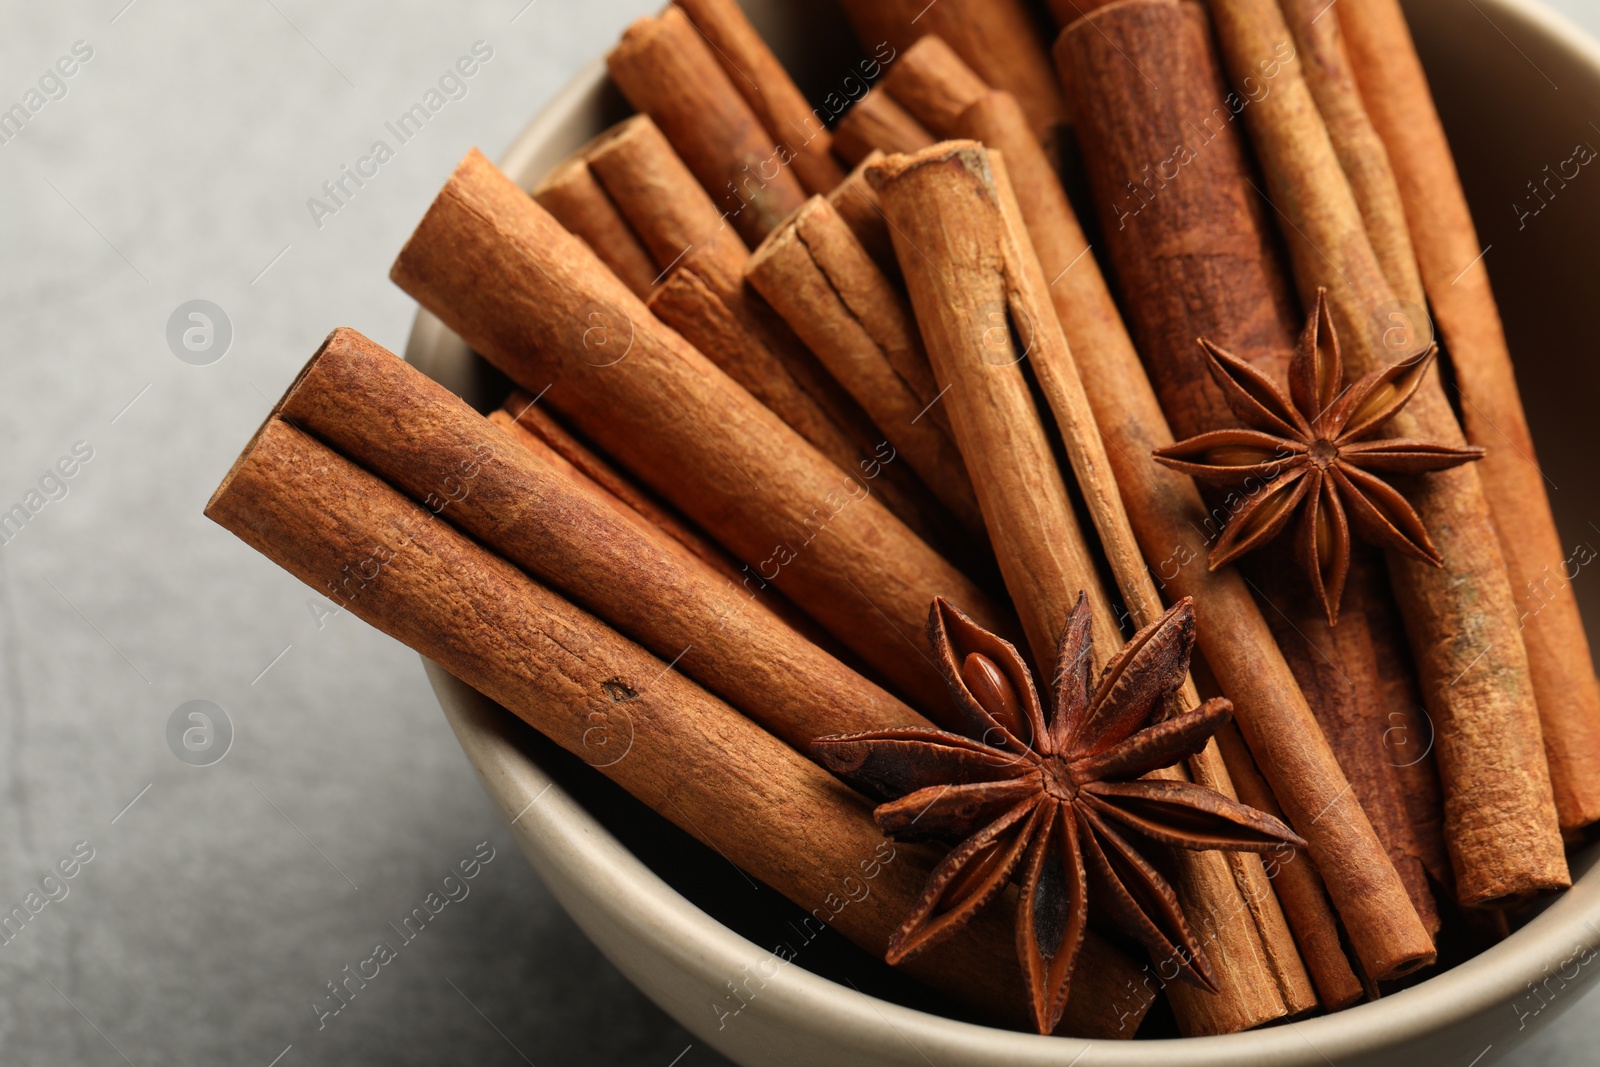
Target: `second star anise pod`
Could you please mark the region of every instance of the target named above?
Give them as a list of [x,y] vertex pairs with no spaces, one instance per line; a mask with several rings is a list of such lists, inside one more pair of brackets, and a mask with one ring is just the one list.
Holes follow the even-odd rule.
[[1168,718],[1176,691],[1186,677],[1194,636],[1193,604],[1186,598],[1134,637],[1110,662],[1095,684],[1089,604],[1081,594],[1062,634],[1047,715],[1029,670],[1015,649],[939,598],[930,611],[929,636],[949,686],[962,733],[914,727],[818,739],[812,746],[822,765],[877,796],[892,798],[873,811],[881,830],[899,839],[930,839],[954,843],[954,849],[936,866],[912,911],[889,940],[887,962],[899,964],[954,935],[1014,881],[1019,884],[1016,944],[1029,992],[1031,1015],[1040,1033],[1052,1033],[1064,1010],[1092,896],[1114,922],[1148,949],[1156,963],[1174,962],[1185,979],[1215,992],[1215,977],[1168,881],[1135,847],[1142,840],[1181,848],[1265,851],[1304,842],[1273,817],[1188,781],[1138,780],[1199,751],[1232,713],[1228,700],[1216,699]]
[[1436,346],[1393,365],[1370,373],[1345,389],[1339,343],[1321,290],[1290,364],[1288,397],[1273,381],[1245,361],[1202,339],[1210,370],[1234,415],[1250,427],[1205,433],[1155,451],[1157,462],[1214,486],[1250,486],[1250,497],[1227,523],[1209,557],[1209,568],[1216,570],[1275,538],[1299,514],[1295,551],[1331,624],[1335,623],[1349,564],[1351,525],[1365,539],[1385,549],[1442,566],[1443,561],[1410,502],[1378,475],[1435,472],[1483,457],[1484,450],[1409,439],[1370,439],[1412,399],[1437,353]]

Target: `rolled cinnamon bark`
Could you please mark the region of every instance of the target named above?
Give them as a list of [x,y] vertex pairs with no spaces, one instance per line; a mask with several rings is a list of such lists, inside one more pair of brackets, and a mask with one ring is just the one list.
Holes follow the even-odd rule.
[[744,580],[743,566],[670,507],[623,475],[564,428],[528,394],[519,388],[509,394],[500,411],[489,413],[490,420],[538,442],[552,454],[558,456],[580,474],[717,570],[736,581]]
[[825,734],[926,723],[925,719],[793,631],[760,602],[758,579],[739,588],[676,543],[515,441],[442,386],[353,330],[337,330],[325,341],[280,403],[275,413],[439,515],[498,555],[601,618],[717,693],[798,750]]
[[[1359,1002],[1363,997],[1362,983],[1351,967],[1340,939],[1338,927],[1321,878],[1308,855],[1291,847],[1271,860],[1272,883],[1290,923],[1303,960],[1315,983],[1323,1008],[1334,1012]],[[1235,723],[1225,724],[1215,737],[1235,787],[1239,801],[1282,819],[1284,815],[1265,779],[1260,774]]]
[[[1056,48],[1111,253],[1145,355],[1185,369],[1181,357],[1211,322],[1229,322],[1228,346],[1243,356],[1278,351],[1277,325],[1290,316],[1287,292],[1263,267],[1269,242],[1252,198],[1244,196],[1235,181],[1242,159],[1236,132],[1207,120],[1223,93],[1203,10],[1167,0],[1134,0],[1099,10],[1065,30]],[[1190,479],[1172,477],[1147,459],[1152,451],[1173,441],[1171,431],[1091,257],[1085,255],[1053,283],[1082,293],[1084,311],[1074,318],[1074,349],[1146,559],[1168,597],[1194,596],[1199,644],[1292,825],[1306,840],[1367,970],[1389,978],[1433,962],[1433,947],[1385,850],[1359,804],[1259,610],[1237,571],[1205,569],[1207,513]],[[1214,131],[1211,141],[1186,161],[1181,178],[1156,172],[1191,134],[1182,124],[1195,118]],[[1161,389],[1201,391],[1203,371],[1196,367],[1186,382],[1164,373]],[[1076,258],[1087,250],[1079,232],[1077,241],[1052,250]],[[1159,91],[1143,80],[1140,68],[1166,71]]]
[[[1012,297],[1016,267],[1006,261],[1008,249],[986,151],[974,142],[948,142],[909,156],[892,156],[867,172],[888,216],[923,341],[937,379],[948,386],[943,403],[974,487],[1011,597],[1018,610],[1036,664],[1052,664],[1068,613],[1082,590],[1102,609],[1108,603],[1021,366],[1043,325],[1020,317]],[[1096,613],[1095,642],[1100,649],[1121,647],[1122,633],[1104,611]]]
[[[1012,278],[1018,318],[1038,322],[1028,357],[1061,436],[1079,489],[1100,539],[1100,544],[1135,626],[1149,625],[1163,613],[1163,606],[1130,524],[1107,451],[1064,333],[1051,307],[1048,282],[1029,236],[1025,216],[1008,175],[1015,169],[996,151],[990,151],[1010,260],[1019,267]],[[1223,979],[1222,1000],[1173,989],[1180,1025],[1189,1034],[1224,1033],[1257,1025],[1267,1017],[1305,1014],[1317,1006],[1316,995],[1259,856],[1231,852],[1204,857],[1177,855],[1175,862],[1197,892],[1198,921],[1213,931],[1232,973]],[[1024,124],[1022,113],[1008,93],[999,93],[992,109],[979,103],[968,109],[1003,142],[1011,144],[1028,175],[1024,183],[1031,197],[1058,183],[1044,153]],[[1186,762],[1193,780],[1232,798],[1235,791],[1214,741]],[[1199,699],[1192,682],[1184,685],[1178,700],[1184,707],[1198,706]],[[1155,775],[1184,778],[1179,768]]]
[[[1056,642],[1031,635],[1058,633],[1080,590],[1089,594],[1098,649],[1120,648],[1122,636],[1109,600],[1099,585],[1092,550],[1084,539],[1019,363],[1028,358],[1042,378],[1074,372],[1004,176],[1001,162],[974,142],[951,142],[909,157],[891,157],[869,173],[889,214],[924,336],[938,376],[951,384],[947,399],[954,431],[975,474],[1003,569],[1040,663],[1051,661]],[[1188,1034],[1225,1033],[1281,1018],[1288,1012],[1258,930],[1224,855],[1178,851],[1173,854],[1184,906],[1193,928],[1207,933],[1222,994],[1169,986],[1181,1027]],[[1102,454],[1099,466],[1077,480],[1095,515],[1119,578],[1145,573]],[[1099,440],[1084,404],[1064,433]],[[1161,612],[1153,590],[1136,586],[1144,595],[1137,614],[1153,618]],[[1315,1002],[1302,969],[1306,1001],[1298,1010],[1309,1010]],[[1184,777],[1176,768],[1160,777]]]
[[782,149],[786,149],[793,171],[808,194],[823,194],[838,185],[845,175],[831,155],[832,135],[735,0],[673,0],[711,46],[729,79]]
[[1053,73],[1041,26],[1021,0],[941,0],[931,5],[922,0],[844,0],[843,6],[859,38],[869,50],[884,40],[902,52],[924,35],[933,34],[944,38],[987,85],[1012,92],[1024,107],[1036,135],[1047,145],[1054,144],[1058,128],[1066,124],[1066,108]]
[[873,150],[880,150],[888,154],[910,153],[932,145],[936,138],[880,87],[870,90],[845,113],[835,129],[835,150],[840,157],[854,165],[860,165]]
[[1282,11],[1299,51],[1300,67],[1350,187],[1381,269],[1394,295],[1420,308],[1426,300],[1397,182],[1385,148],[1364,107],[1344,43],[1337,12],[1330,11],[1318,0],[1280,0]]
[[[925,847],[888,842],[873,825],[866,804],[841,783],[661,661],[299,430],[271,418],[207,505],[207,515],[317,590],[332,590],[351,612],[449,670],[612,779],[641,801],[866,949],[881,956],[891,933],[918,895],[936,856]],[[994,908],[963,933],[907,967],[913,974],[987,1015],[1020,1024],[1023,999],[1009,916]],[[1122,993],[1138,977],[1128,961],[1096,938],[1068,1019],[1080,1034],[1129,1037],[1150,1001]]]
[[680,8],[671,5],[658,17],[641,19],[632,24],[606,59],[612,78],[636,108],[652,117],[739,233],[751,244],[758,243],[778,222],[805,201],[807,195],[789,165],[789,149],[780,146],[725,73],[713,51]]
[[578,155],[560,165],[534,189],[533,196],[568,230],[585,241],[608,267],[642,299],[647,298],[654,286],[658,271],[648,253],[591,172],[585,159]]
[[[966,603],[993,628],[1012,632],[1006,613],[902,524],[874,497],[650,313],[590,252],[475,150],[464,159],[398,257],[391,277],[519,385],[538,393],[572,425],[775,585],[924,708],[945,702],[947,694],[922,630],[928,604],[936,594]],[[606,330],[609,347],[595,347],[592,330]]]
[[1407,819],[1417,846],[1416,855],[1435,884],[1443,889],[1445,899],[1454,899],[1454,879],[1444,833],[1442,788],[1437,769],[1434,728],[1423,706],[1415,670],[1392,591],[1385,591],[1382,604],[1369,612],[1369,627],[1387,714],[1384,733],[1385,761],[1397,768]]
[[[883,151],[872,149],[838,187],[826,194],[828,201],[849,227],[883,274],[898,288],[903,281],[893,247],[892,239],[876,193],[864,177],[865,169],[884,157]],[[913,151],[928,145],[919,145],[909,150]]]
[[989,91],[989,87],[941,37],[929,34],[911,45],[889,69],[880,86],[936,137],[947,138],[957,136],[960,116],[973,102]]
[[749,260],[747,277],[851,395],[975,541],[984,539],[983,519],[972,484],[941,410],[925,399],[933,380],[908,302],[882,272],[826,198],[816,197],[771,234]]
[[[1389,555],[1389,567],[1419,669],[1427,705],[1438,727],[1439,763],[1445,791],[1446,828],[1460,901],[1469,905],[1507,905],[1570,884],[1518,610],[1484,489],[1473,464],[1421,478],[1410,496],[1446,566]],[[1394,300],[1327,132],[1295,58],[1280,58],[1289,31],[1274,0],[1218,0],[1212,5],[1220,48],[1236,81],[1277,68],[1272,87],[1244,115],[1274,202],[1290,223],[1285,230],[1302,298],[1326,287],[1347,368],[1365,374],[1413,352],[1425,341],[1412,335],[1391,351],[1389,316],[1407,317]],[[1392,435],[1458,445],[1467,443],[1433,367],[1407,408],[1388,424]]]
[[1491,507],[1518,608],[1562,828],[1575,828],[1600,820],[1600,685],[1596,684],[1590,647],[1566,568],[1569,564],[1545,489],[1488,273],[1453,159],[1401,9],[1391,0],[1357,0],[1338,14],[1367,111],[1388,151],[1435,322],[1443,338],[1463,401],[1461,408],[1467,439],[1489,451],[1475,466]]
[[[751,577],[747,567],[659,498],[625,476],[572,435],[519,388],[509,395],[502,409],[489,413],[489,421],[513,434],[518,441],[572,477],[595,488],[724,577],[732,589],[748,589]],[[794,630],[835,657],[848,660],[851,667],[859,669],[861,664],[835,639],[773,587],[761,588],[761,603]]]
[[[1088,248],[1059,180],[1012,95],[999,90],[986,93],[964,111],[957,125],[989,147],[1009,180],[999,181],[1001,208],[1012,244],[1030,243],[1036,251],[1015,255],[1024,266],[1016,297],[1031,309],[1026,317],[1046,322],[1046,329],[1037,332],[1029,357],[1065,444],[1082,495],[1095,524],[1103,550],[1135,626],[1148,625],[1164,608],[1131,526],[1108,447],[1115,438],[1102,432],[1067,339],[1068,322],[1086,344],[1116,346],[1132,355],[1126,335],[1096,266],[1080,277],[1081,285],[1051,286],[1046,277],[1061,281]],[[1245,945],[1226,945],[1224,955],[1233,960],[1258,950],[1270,969],[1287,1013],[1295,1016],[1316,1007],[1316,997],[1259,856],[1232,852],[1225,857],[1257,929],[1230,933],[1230,938],[1246,937]],[[1190,1032],[1227,1032],[1255,1024],[1249,1009],[1231,1017],[1202,1000],[1184,1005]],[[1187,762],[1194,780],[1231,797],[1235,794],[1221,756],[1213,742]],[[1048,328],[1052,298],[1061,333]],[[1184,694],[1190,706],[1199,703],[1191,685]]]
[[728,246],[727,255],[736,256],[746,251],[744,243],[658,127],[647,115],[635,115],[614,127],[585,150],[589,166],[634,233],[646,247],[660,273],[659,281],[692,247],[714,243]]
[[1339,625],[1331,627],[1300,575],[1297,562],[1286,556],[1257,561],[1246,571],[1264,592],[1265,615],[1298,682],[1397,871],[1424,926],[1432,937],[1439,933],[1440,916],[1421,857],[1422,847],[1412,822],[1401,772],[1387,741],[1393,737],[1391,712],[1398,708],[1383,677],[1368,620],[1381,611],[1398,612],[1389,593],[1380,554],[1366,545],[1354,544]]

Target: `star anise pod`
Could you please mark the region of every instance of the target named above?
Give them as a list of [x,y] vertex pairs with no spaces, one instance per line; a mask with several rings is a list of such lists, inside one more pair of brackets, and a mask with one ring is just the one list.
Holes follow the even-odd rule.
[[1167,879],[1135,849],[1141,838],[1180,848],[1264,851],[1303,842],[1277,819],[1187,781],[1137,780],[1199,751],[1232,711],[1223,698],[1169,717],[1177,689],[1186,677],[1194,636],[1194,614],[1187,597],[1137,635],[1110,661],[1095,685],[1089,604],[1081,594],[1060,641],[1048,716],[1043,710],[1030,671],[1011,644],[983,629],[941,598],[932,603],[928,629],[963,732],[906,728],[818,739],[812,746],[823,765],[852,783],[889,800],[873,811],[878,827],[895,838],[952,841],[955,848],[936,866],[913,909],[889,940],[887,962],[899,964],[954,935],[1013,881],[1019,882],[1016,943],[1039,1033],[1053,1032],[1065,1007],[1092,893],[1113,921],[1145,946],[1158,962],[1175,961],[1185,979],[1215,992],[1215,977]]
[[1214,486],[1249,485],[1250,497],[1229,520],[1208,558],[1212,571],[1274,539],[1300,511],[1295,551],[1333,625],[1350,563],[1350,525],[1364,538],[1386,549],[1441,566],[1443,562],[1420,517],[1402,494],[1377,475],[1438,471],[1481,458],[1485,450],[1409,439],[1368,439],[1410,402],[1436,355],[1437,346],[1369,374],[1345,389],[1339,342],[1321,289],[1289,367],[1289,396],[1253,366],[1202,338],[1210,371],[1235,416],[1252,428],[1207,432],[1153,452],[1157,462]]

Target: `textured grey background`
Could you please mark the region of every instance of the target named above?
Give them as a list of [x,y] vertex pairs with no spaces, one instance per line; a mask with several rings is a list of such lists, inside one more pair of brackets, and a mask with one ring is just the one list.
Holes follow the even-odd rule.
[[[496,0],[484,3],[114,0],[36,4],[10,1],[0,11],[0,109],[16,101],[77,40],[92,46],[92,57],[0,154],[0,322],[0,511],[22,500],[78,441],[94,455],[0,554],[0,914],[24,903],[53,865],[86,840],[94,856],[0,952],[0,1064],[240,1064],[605,1063],[692,1067],[722,1062],[635,992],[565,918],[515,851],[444,724],[415,655],[351,617],[319,619],[307,590],[201,517],[203,503],[274,398],[332,325],[353,325],[391,348],[402,349],[414,308],[385,278],[392,257],[456,160],[474,143],[495,156],[557,89],[657,0]],[[479,39],[494,52],[468,86],[319,229],[305,203],[387,132],[383,129]],[[496,851],[461,902],[451,904],[337,1015],[319,1022],[313,1003],[444,878],[482,842]],[[225,308],[235,335],[226,356],[208,367],[181,363],[166,346],[168,314],[195,297]],[[219,703],[236,733],[226,757],[208,768],[185,765],[167,747],[168,717],[193,698]],[[1600,1002],[1592,996],[1543,1032],[1519,1063],[1591,1064],[1600,1034]],[[1600,29],[1596,0],[1557,4],[1592,31]]]

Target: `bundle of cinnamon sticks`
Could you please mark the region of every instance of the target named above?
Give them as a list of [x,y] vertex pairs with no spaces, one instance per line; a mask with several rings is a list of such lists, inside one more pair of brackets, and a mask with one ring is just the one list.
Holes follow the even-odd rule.
[[[866,798],[814,762],[810,742],[825,735],[955,725],[959,718],[924,622],[938,597],[1047,668],[1082,591],[1097,648],[1113,651],[1183,598],[1194,602],[1193,677],[1174,679],[1174,716],[1217,694],[1232,702],[1234,722],[1156,778],[1199,785],[1285,820],[1306,846],[1267,854],[1151,847],[1214,971],[1213,989],[1175,982],[1178,968],[1092,921],[1058,1033],[1132,1039],[1162,996],[1181,1035],[1221,1034],[1355,1005],[1505,932],[1521,904],[1570,884],[1562,845],[1600,818],[1600,689],[1570,586],[1529,614],[1516,593],[1563,555],[1465,199],[1397,0],[1135,0],[1053,5],[1049,32],[1020,1],[843,2],[879,80],[847,111],[806,97],[733,0],[682,0],[629,28],[607,64],[636,113],[524,190],[475,150],[461,162],[396,259],[391,278],[517,385],[501,409],[482,414],[353,330],[335,330],[275,407],[208,505],[207,515],[338,603],[442,665],[847,937],[879,956],[950,846],[885,837]],[[1355,543],[1336,623],[1312,594],[1288,535],[1225,567],[1206,562],[1231,523],[1266,510],[1154,461],[1175,439],[1238,429],[1240,402],[1271,409],[1270,389],[1307,394],[1290,353],[1334,335],[1352,382],[1442,346],[1457,404],[1436,367],[1403,381],[1410,402],[1383,435],[1486,448],[1482,462],[1393,479],[1435,544],[1442,565]],[[1025,1026],[1010,890],[961,932],[905,967],[993,1025]],[[1196,337],[1230,354],[1252,388],[1234,396]],[[1308,311],[1327,305],[1325,334],[1301,333]],[[1335,536],[1312,522],[1301,548]]]

